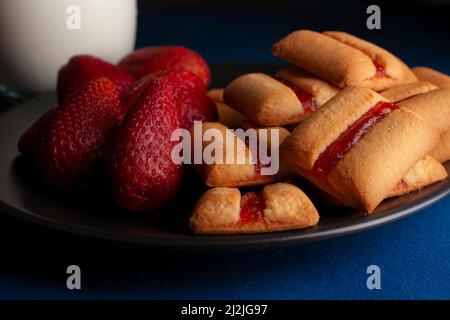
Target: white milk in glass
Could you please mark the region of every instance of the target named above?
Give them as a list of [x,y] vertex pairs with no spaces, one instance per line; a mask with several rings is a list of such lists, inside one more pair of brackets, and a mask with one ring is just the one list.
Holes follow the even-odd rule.
[[115,63],[134,48],[136,28],[137,12],[136,0],[0,0],[0,85],[6,86],[12,90],[26,93],[51,91],[55,89],[58,69],[74,54],[93,54],[113,63]]

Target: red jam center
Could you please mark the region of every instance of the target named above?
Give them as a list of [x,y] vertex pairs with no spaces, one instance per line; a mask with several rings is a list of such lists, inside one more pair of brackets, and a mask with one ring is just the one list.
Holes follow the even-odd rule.
[[308,93],[294,84],[290,82],[283,79],[278,79],[279,81],[292,89],[301,103],[306,113],[310,113],[315,111],[316,107],[316,104],[313,96]]
[[387,116],[391,111],[400,108],[393,103],[380,101],[353,124],[322,152],[315,163],[312,171],[315,176],[325,180],[328,175],[345,155],[373,126]]
[[263,199],[261,194],[256,192],[248,192],[241,197],[240,214],[240,222],[245,223],[252,223],[262,221],[264,216],[263,212],[265,208]]
[[373,61],[374,66],[375,64],[376,70],[375,78],[379,78],[388,77],[387,72],[384,66],[382,66],[379,62],[375,61]]

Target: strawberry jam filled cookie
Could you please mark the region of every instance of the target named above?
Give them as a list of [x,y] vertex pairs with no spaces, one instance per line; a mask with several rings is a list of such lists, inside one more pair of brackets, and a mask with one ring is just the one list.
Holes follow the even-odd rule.
[[344,89],[297,127],[284,141],[280,149],[282,158],[289,162],[293,169],[323,190],[329,193],[344,204],[370,213],[389,195],[397,184],[417,162],[427,155],[438,144],[440,132],[435,129],[421,116],[408,108],[400,108],[372,90],[360,87],[349,87]]
[[313,112],[337,93],[339,89],[326,82],[310,74],[295,68],[286,68],[279,71],[276,76],[278,80],[262,73],[256,73],[240,76],[229,84],[226,89],[224,95],[225,102],[230,106],[243,114],[254,123],[261,126],[281,126],[298,123]]
[[422,81],[396,86],[380,93],[384,96],[395,102],[400,106],[406,107],[421,115],[424,119],[428,119],[430,125],[435,126],[437,130],[443,132],[438,145],[432,150],[428,156],[418,162],[411,168],[407,174],[397,185],[390,196],[398,196],[424,187],[447,178],[447,173],[444,167],[439,163],[450,160],[450,131],[446,130],[450,128],[450,90],[446,89],[440,90],[433,83]]
[[312,112],[323,105],[335,95],[337,94],[340,89],[324,80],[308,72],[294,66],[290,66],[279,70],[275,75],[278,80],[292,89],[296,94],[298,98],[302,103],[306,111]]
[[429,153],[439,161],[444,162],[450,159],[450,88],[441,88],[426,93],[415,96],[398,103],[399,106],[407,108],[414,111],[422,117],[432,126],[441,133],[441,138],[439,144]]
[[207,94],[215,103],[218,115],[218,121],[224,125],[231,128],[238,128],[243,120],[245,119],[245,116],[239,112],[227,105],[224,101],[224,89],[215,88],[217,89],[212,89],[207,92]]
[[304,108],[301,102],[292,89],[275,79],[267,75],[260,73],[254,73],[241,76],[232,81],[226,88],[224,95],[224,99],[226,104],[243,114],[255,124],[263,126],[277,126],[299,122],[303,118]]
[[190,227],[196,234],[224,234],[247,233],[259,233],[304,228],[316,225],[319,220],[319,214],[309,198],[297,187],[288,183],[278,183],[264,186],[262,192],[248,192],[243,194],[236,188],[216,187],[205,192],[197,202],[190,220]]
[[[203,123],[201,127],[201,133],[203,137],[206,132],[214,132],[220,135],[220,141],[208,141],[202,140],[201,153],[205,155],[205,150],[211,148],[213,144],[219,147],[222,152],[221,157],[216,157],[209,163],[203,159],[201,164],[195,164],[194,167],[198,173],[202,176],[208,186],[213,187],[233,187],[250,186],[271,183],[286,179],[292,176],[291,170],[282,162],[278,162],[278,170],[272,174],[263,174],[262,170],[269,167],[276,168],[275,157],[272,157],[271,150],[278,154],[278,147],[290,132],[283,128],[268,128],[265,135],[258,132],[263,128],[255,130],[258,146],[264,144],[267,146],[267,154],[270,158],[270,163],[263,163],[259,157],[259,151],[255,150],[255,154],[251,152],[247,143],[225,126],[219,123]],[[272,135],[271,130],[276,130],[279,142],[274,144],[271,139]],[[196,128],[191,129],[192,144],[190,145],[195,146]]]
[[333,31],[321,33],[308,30],[297,30],[273,45],[272,51],[274,55],[302,68],[340,87],[353,86],[364,86],[378,91],[383,90],[395,85],[416,81],[417,79],[408,67],[399,59],[387,51],[371,43],[344,32]]
[[399,196],[422,188],[437,182],[445,180],[448,177],[445,167],[442,166],[441,163],[430,156],[426,156],[415,164],[402,179],[394,188],[393,191],[387,196],[390,197]]
[[414,96],[438,89],[438,87],[430,82],[422,81],[415,82],[404,84],[392,87],[386,90],[380,92],[381,95],[393,102],[397,103]]
[[440,72],[427,67],[415,67],[411,69],[413,70],[412,71],[416,76],[419,80],[431,82],[440,88],[450,87],[450,77],[446,74]]
[[[445,167],[437,160],[430,156],[425,156],[423,159],[419,160],[397,184],[391,191],[386,198],[389,198],[403,195],[415,191],[419,190],[425,187],[444,180],[448,177]],[[316,190],[317,194],[325,201],[333,205],[341,206],[345,206],[343,203],[329,194]]]
[[442,133],[450,130],[450,88],[442,88],[436,90],[415,96],[398,103],[400,107],[408,108],[423,117],[429,124],[433,126]]

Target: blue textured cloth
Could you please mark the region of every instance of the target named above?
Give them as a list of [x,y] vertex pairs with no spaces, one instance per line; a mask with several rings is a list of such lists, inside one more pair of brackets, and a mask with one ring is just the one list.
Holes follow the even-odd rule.
[[[88,298],[115,298],[252,299],[371,299],[450,298],[450,198],[446,198],[433,206],[413,216],[365,232],[320,242],[286,248],[248,252],[202,253],[157,252],[135,248],[123,248],[76,238],[71,238],[3,217],[1,223],[2,256],[0,267],[0,298]],[[191,7],[155,8],[150,5],[140,8],[137,47],[155,44],[182,44],[197,50],[211,63],[230,62],[276,62],[270,54],[271,44],[291,30],[302,28],[349,31],[373,41],[387,48],[412,65],[425,64],[450,73],[450,56],[448,7],[432,8],[382,8],[382,31],[368,31],[365,27],[365,6],[302,6],[285,8],[281,7]],[[65,267],[70,264],[79,264],[83,273],[83,290],[75,292],[65,289]],[[366,286],[366,267],[373,264],[381,267],[381,290],[368,290]]]

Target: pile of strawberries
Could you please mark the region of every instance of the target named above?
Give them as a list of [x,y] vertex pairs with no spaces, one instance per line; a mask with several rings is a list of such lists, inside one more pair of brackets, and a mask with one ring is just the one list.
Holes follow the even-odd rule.
[[92,56],[83,55],[75,56],[59,70],[57,88],[59,105],[41,116],[34,125],[25,132],[18,143],[19,149],[45,181],[54,186],[76,186],[88,183],[98,176],[103,177],[113,197],[120,206],[130,211],[150,211],[161,206],[175,194],[181,182],[182,166],[172,163],[171,152],[175,143],[170,137],[176,128],[190,128],[194,121],[217,121],[217,112],[214,103],[206,94],[206,89],[210,82],[210,70],[203,58],[192,50],[179,46],[143,47],[131,53],[122,59],[117,66]]

